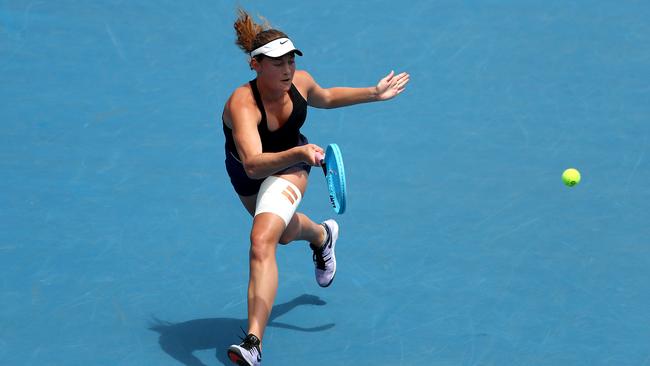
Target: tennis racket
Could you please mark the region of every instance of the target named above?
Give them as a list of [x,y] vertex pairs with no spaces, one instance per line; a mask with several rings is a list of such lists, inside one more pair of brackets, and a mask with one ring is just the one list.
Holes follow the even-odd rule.
[[321,153],[316,155],[319,160],[325,176],[329,193],[329,199],[333,209],[339,215],[344,213],[346,208],[346,198],[347,194],[346,185],[346,180],[343,160],[341,152],[337,144],[333,143],[327,146],[324,158]]

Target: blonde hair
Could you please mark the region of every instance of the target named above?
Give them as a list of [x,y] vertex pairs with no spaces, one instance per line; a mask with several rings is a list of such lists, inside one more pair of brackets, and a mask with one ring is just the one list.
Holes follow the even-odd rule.
[[[259,17],[263,22],[261,25],[255,22],[248,12],[241,8],[238,8],[238,16],[234,23],[234,27],[237,37],[235,42],[244,52],[248,54],[252,51],[278,38],[288,38],[286,34],[276,29],[273,29],[268,21],[264,18],[260,16]],[[259,54],[256,58],[264,56]]]

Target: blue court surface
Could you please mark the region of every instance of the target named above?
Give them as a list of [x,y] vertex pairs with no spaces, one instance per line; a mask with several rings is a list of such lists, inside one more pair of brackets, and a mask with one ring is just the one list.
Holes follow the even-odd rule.
[[[342,149],[348,171],[349,210],[339,218],[338,273],[330,289],[316,286],[309,247],[302,242],[279,248],[280,287],[262,351],[266,365],[650,365],[650,3],[643,1],[327,1],[1,1],[0,11],[0,365],[226,365],[225,350],[245,328],[250,220],[226,178],[220,115],[224,103],[234,88],[253,78],[245,56],[235,45],[232,27],[238,3],[288,33],[305,55],[296,61],[323,86],[371,86],[392,69],[412,74],[407,90],[395,100],[332,110],[311,109],[303,133],[322,147],[335,141]],[[309,189],[300,209],[318,222],[332,216],[323,175],[313,169]],[[567,188],[559,177],[569,166],[580,169],[583,179],[577,187]]]

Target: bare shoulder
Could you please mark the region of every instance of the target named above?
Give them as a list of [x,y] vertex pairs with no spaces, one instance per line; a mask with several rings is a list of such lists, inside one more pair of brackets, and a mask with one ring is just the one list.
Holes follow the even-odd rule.
[[304,96],[308,96],[315,84],[313,77],[305,70],[296,70],[294,75],[293,82],[296,87],[300,92]]
[[313,77],[305,70],[296,70],[295,72],[293,81],[296,86],[302,86],[309,87],[314,81]]
[[249,84],[247,83],[238,87],[233,91],[228,100],[226,104],[226,108],[236,106],[234,107],[242,106],[242,104],[251,103],[255,104],[254,98],[252,90]]
[[[247,83],[236,88],[230,96],[225,104],[223,114],[224,123],[232,129],[233,115],[235,120],[239,120],[241,116],[248,117],[252,115],[259,114],[259,110],[257,108],[252,90],[249,84]],[[261,115],[257,118],[260,119]]]

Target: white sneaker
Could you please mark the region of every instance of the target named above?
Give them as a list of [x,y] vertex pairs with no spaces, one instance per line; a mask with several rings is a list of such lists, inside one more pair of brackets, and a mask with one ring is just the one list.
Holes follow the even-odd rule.
[[335,247],[339,232],[338,224],[334,220],[330,219],[323,222],[322,224],[326,230],[327,238],[325,244],[319,248],[310,243],[310,246],[313,251],[313,261],[315,265],[315,274],[317,282],[321,287],[328,287],[334,279],[336,272],[336,266]]
[[249,334],[240,345],[231,345],[229,348],[227,353],[230,360],[235,364],[242,366],[261,366],[261,360],[260,341],[254,334]]

